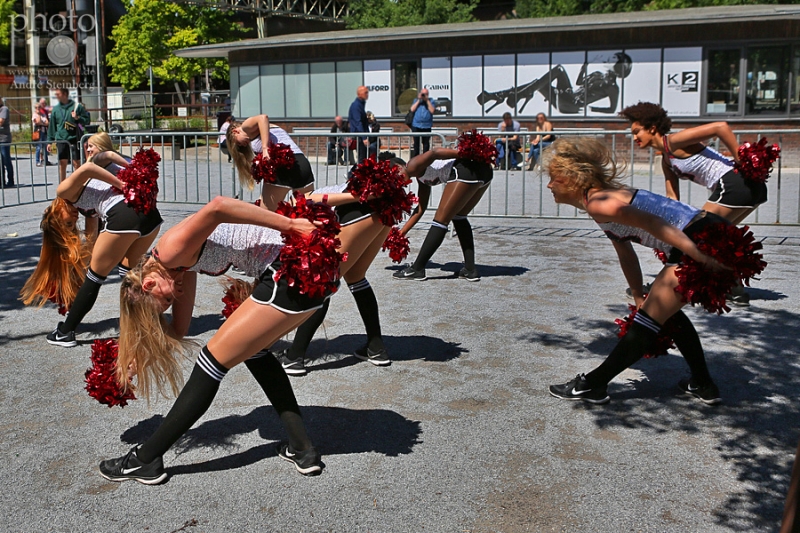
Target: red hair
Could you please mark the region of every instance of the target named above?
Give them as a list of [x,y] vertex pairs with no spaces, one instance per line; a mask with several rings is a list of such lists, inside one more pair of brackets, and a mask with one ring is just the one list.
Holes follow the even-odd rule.
[[91,255],[90,247],[77,227],[69,228],[63,219],[69,214],[69,206],[65,200],[57,198],[45,209],[40,226],[43,233],[40,258],[35,270],[28,279],[20,292],[20,298],[25,305],[35,305],[41,307],[48,299],[68,308],[74,300],[84,279]]

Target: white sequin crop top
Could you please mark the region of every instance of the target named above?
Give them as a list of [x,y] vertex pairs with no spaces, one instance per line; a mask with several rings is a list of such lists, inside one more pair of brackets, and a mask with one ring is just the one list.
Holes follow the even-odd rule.
[[271,263],[277,259],[283,244],[280,232],[270,228],[246,224],[233,224],[223,223],[218,226],[207,239],[196,264],[186,269],[208,275],[215,276],[223,274],[232,266],[241,270],[248,276],[257,277],[261,275]]
[[452,171],[456,159],[448,159],[446,160],[434,160],[422,176],[417,178],[419,182],[429,186],[434,186],[446,183],[453,177]]
[[[291,147],[293,153],[298,154],[303,154],[302,150],[299,147],[291,138],[286,131],[279,127],[271,126],[269,133],[269,140],[270,144],[282,143]],[[251,140],[251,147],[254,153],[255,154],[262,153],[263,147],[260,137],[256,137],[258,138]]]
[[[658,195],[646,190],[640,189],[635,191],[630,205],[636,208],[661,218],[678,229],[683,230],[702,211],[689,205]],[[659,240],[643,229],[614,222],[597,223],[610,239],[619,242],[632,241],[647,247],[661,250],[669,254],[673,247]]]
[[90,179],[84,187],[79,198],[73,204],[80,212],[87,216],[96,216],[104,217],[111,208],[124,200],[123,195],[109,184],[103,181],[95,179]]
[[698,153],[683,159],[673,156],[669,149],[668,136],[664,136],[665,153],[668,158],[668,163],[673,172],[680,178],[688,179],[709,189],[713,189],[719,181],[723,175],[733,170],[734,162],[708,146]]

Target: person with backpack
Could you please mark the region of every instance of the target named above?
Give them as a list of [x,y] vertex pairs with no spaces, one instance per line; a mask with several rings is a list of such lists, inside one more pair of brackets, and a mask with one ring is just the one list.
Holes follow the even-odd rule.
[[79,144],[82,128],[89,125],[91,119],[87,110],[80,104],[69,98],[69,91],[65,88],[60,88],[55,91],[59,103],[52,108],[50,124],[48,128],[47,137],[52,146],[55,142],[59,163],[59,182],[65,181],[67,164],[71,159],[74,172],[80,165],[80,148]]

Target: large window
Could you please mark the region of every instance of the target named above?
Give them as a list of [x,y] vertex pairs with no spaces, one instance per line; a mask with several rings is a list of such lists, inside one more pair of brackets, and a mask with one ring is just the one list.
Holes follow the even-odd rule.
[[336,92],[335,63],[330,63],[312,63],[310,67],[311,89],[311,116],[317,118],[332,118],[336,116]]
[[746,114],[785,114],[787,110],[787,83],[789,46],[766,46],[749,48],[747,56],[747,77]]
[[740,85],[740,70],[741,50],[737,48],[725,50],[708,50],[708,77],[706,97],[706,113],[711,114],[739,113]]
[[307,118],[311,116],[310,109],[309,65],[305,63],[299,64],[285,64],[286,118]]
[[396,61],[394,64],[394,115],[405,115],[408,111],[417,95],[418,86],[417,71],[417,61]]
[[791,62],[791,79],[790,88],[791,92],[790,101],[790,113],[795,114],[800,114],[800,44],[795,45],[794,52]]

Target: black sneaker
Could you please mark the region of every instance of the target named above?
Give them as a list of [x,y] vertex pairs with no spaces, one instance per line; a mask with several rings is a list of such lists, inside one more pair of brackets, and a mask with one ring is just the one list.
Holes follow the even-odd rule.
[[296,451],[288,444],[280,444],[277,449],[278,455],[285,460],[293,463],[298,472],[307,476],[319,475],[322,471],[321,456],[313,447],[307,450],[301,451]]
[[137,447],[133,447],[125,456],[115,459],[107,460],[100,463],[99,468],[101,475],[105,478],[111,481],[118,482],[129,480],[135,480],[141,483],[149,485],[155,485],[163,482],[168,477],[163,468],[163,462],[161,457],[156,458],[150,463],[144,463],[139,460],[136,454]]
[[423,281],[427,279],[426,274],[424,269],[418,271],[414,270],[412,266],[408,265],[405,269],[395,272],[392,276],[396,279],[405,279],[410,280]]
[[303,359],[295,360],[288,358],[287,354],[288,350],[283,350],[283,351],[276,353],[275,356],[280,363],[287,375],[294,376],[301,376],[307,374],[307,369],[305,368]]
[[712,382],[705,386],[701,387],[695,387],[692,383],[690,379],[684,379],[679,382],[678,387],[685,393],[691,395],[703,402],[709,405],[715,405],[722,402],[718,387]]
[[77,344],[74,331],[66,333],[61,333],[60,328],[63,324],[63,322],[59,322],[57,328],[52,332],[46,336],[46,339],[49,344],[64,347],[75,347]]
[[610,398],[607,393],[607,387],[593,389],[589,388],[584,374],[579,374],[572,380],[562,385],[554,385],[549,387],[550,394],[555,397],[573,401],[580,400],[594,404],[604,404],[609,402]]
[[365,346],[354,351],[356,357],[362,360],[367,361],[377,366],[386,366],[391,364],[391,360],[389,359],[387,351],[385,348],[378,351],[373,351],[366,346]]
[[471,282],[475,282],[480,281],[480,275],[477,269],[469,270],[465,267],[458,272],[458,278],[465,279]]

